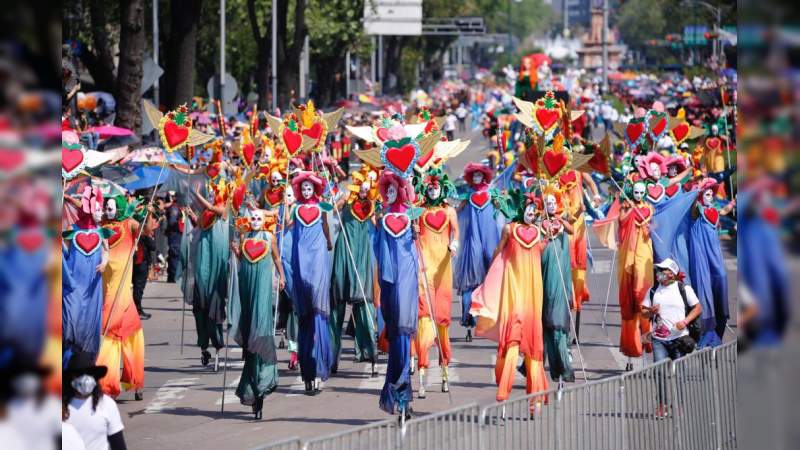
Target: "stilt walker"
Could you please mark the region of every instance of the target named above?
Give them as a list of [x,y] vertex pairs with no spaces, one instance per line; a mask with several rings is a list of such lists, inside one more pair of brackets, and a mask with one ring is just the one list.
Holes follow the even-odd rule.
[[440,167],[427,169],[417,186],[417,196],[422,200],[421,204],[423,211],[420,219],[419,248],[425,263],[425,273],[432,310],[430,311],[425,289],[420,285],[421,294],[418,302],[419,322],[416,336],[412,347],[418,358],[420,386],[418,394],[420,398],[425,398],[425,372],[429,365],[429,351],[437,336],[440,350],[439,359],[442,379],[441,392],[449,392],[448,373],[447,369],[452,355],[449,337],[453,283],[452,258],[458,248],[459,231],[455,209],[447,204],[447,198],[451,197],[455,189]]
[[372,366],[372,376],[378,376],[375,365],[377,361],[376,330],[374,326],[373,281],[375,262],[371,242],[372,237],[375,233],[375,203],[378,197],[377,172],[364,163],[361,170],[352,174],[353,182],[348,189],[350,193],[337,201],[336,207],[340,212],[342,226],[334,246],[333,266],[331,284],[331,301],[332,305],[330,326],[334,351],[334,364],[331,372],[337,372],[341,349],[341,337],[347,305],[351,305],[355,332],[355,357],[357,362],[370,362]]
[[473,290],[483,282],[491,262],[491,258],[499,240],[500,235],[496,220],[496,211],[494,205],[498,194],[488,188],[494,172],[489,167],[476,163],[468,163],[464,170],[463,178],[469,187],[465,195],[464,201],[460,207],[458,215],[461,239],[456,263],[455,284],[458,293],[461,297],[462,314],[460,324],[467,328],[466,341],[472,341],[472,329],[475,325],[475,318],[469,314]]
[[96,364],[108,367],[108,374],[99,381],[104,393],[115,398],[121,393],[121,384],[128,390],[135,390],[137,400],[142,398],[141,391],[144,387],[144,357],[145,347],[142,327],[138,312],[133,301],[132,277],[133,269],[129,261],[133,254],[136,234],[141,226],[137,221],[131,218],[135,205],[129,205],[123,194],[106,199],[105,215],[107,219],[102,226],[112,234],[108,237],[109,253],[109,262],[103,274],[103,281],[105,297],[103,307],[103,329],[106,330],[101,340],[100,352]]

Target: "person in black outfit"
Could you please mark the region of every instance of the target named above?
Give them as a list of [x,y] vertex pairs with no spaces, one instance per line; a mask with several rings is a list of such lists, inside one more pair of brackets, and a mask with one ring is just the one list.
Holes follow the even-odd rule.
[[168,242],[167,277],[167,283],[176,283],[176,275],[180,265],[181,247],[183,232],[183,226],[181,210],[174,198],[166,209],[166,234]]
[[142,305],[142,299],[145,287],[147,282],[153,254],[156,248],[155,240],[145,231],[141,236],[134,255],[133,262],[133,269],[132,278],[134,302],[141,319],[146,320],[150,318],[151,314],[144,312]]

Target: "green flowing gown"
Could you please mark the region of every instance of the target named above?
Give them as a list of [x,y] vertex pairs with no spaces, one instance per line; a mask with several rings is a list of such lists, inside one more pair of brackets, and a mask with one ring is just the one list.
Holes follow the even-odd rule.
[[572,296],[571,263],[569,248],[569,239],[565,232],[561,231],[554,237],[550,239],[542,255],[543,303],[542,315],[544,336],[543,341],[549,364],[550,375],[553,380],[558,380],[560,375],[566,380],[575,379],[569,359],[567,344],[569,334],[570,308],[570,300]]
[[[353,205],[346,205],[341,213],[342,221],[342,231],[338,234],[334,249],[331,289],[331,319],[329,323],[334,350],[334,358],[337,363],[341,347],[341,333],[347,303],[351,304],[355,328],[355,356],[358,361],[376,361],[376,347],[374,321],[373,286],[374,257],[372,251],[371,237],[374,233],[374,227],[371,218],[374,207],[369,201],[365,201],[359,211],[369,211],[369,214],[362,213],[359,218],[353,211]],[[345,240],[345,232],[353,255],[351,259]],[[359,279],[363,287],[363,294],[359,283]]]
[[235,340],[243,349],[244,365],[236,393],[243,405],[253,405],[255,399],[266,395],[276,389],[278,381],[278,373],[276,351],[273,332],[273,306],[275,291],[273,284],[274,264],[271,251],[273,235],[265,232],[258,232],[242,241],[238,272],[238,295],[232,295],[230,312],[231,332]]
[[[210,343],[218,350],[224,346],[222,335],[222,326],[225,320],[225,299],[227,291],[229,255],[229,240],[230,232],[228,219],[224,220],[216,216],[211,224],[204,216],[200,218],[200,231],[194,251],[194,293],[193,312],[197,328],[198,338],[198,346],[205,350]],[[203,215],[207,215],[208,211],[204,211]]]

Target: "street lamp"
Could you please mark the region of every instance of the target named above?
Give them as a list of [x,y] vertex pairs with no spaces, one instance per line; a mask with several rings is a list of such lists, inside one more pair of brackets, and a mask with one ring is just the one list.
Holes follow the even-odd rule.
[[[715,28],[715,32],[719,35],[719,30],[721,30],[721,11],[722,7],[717,7],[705,1],[701,0],[684,0],[683,3],[691,3],[696,4],[702,6],[706,8],[715,14],[716,20]],[[714,59],[716,60],[719,65],[721,57],[722,52],[722,47],[720,39],[715,39],[712,43],[712,50]],[[718,53],[718,44],[720,50]]]

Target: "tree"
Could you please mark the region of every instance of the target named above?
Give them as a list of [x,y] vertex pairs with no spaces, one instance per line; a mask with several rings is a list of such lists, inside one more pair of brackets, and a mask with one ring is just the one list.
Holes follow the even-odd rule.
[[633,47],[641,47],[648,39],[663,39],[665,27],[667,23],[665,19],[662,0],[640,0],[625,2],[619,10],[617,21],[617,26],[625,43]]
[[117,107],[115,123],[119,126],[131,129],[139,129],[141,122],[141,85],[143,74],[143,61],[145,42],[144,19],[144,0],[129,0],[121,3],[119,57],[118,72],[115,93]]
[[[307,6],[307,0],[293,0],[294,5],[293,20],[289,22],[290,0],[272,0],[277,2],[277,27],[278,79],[279,105],[287,105],[297,96],[299,63],[301,53],[308,30],[305,21],[305,13]],[[287,28],[290,23],[292,28]]]
[[101,91],[114,92],[116,80],[114,68],[114,63],[112,50],[114,34],[110,28],[110,12],[108,8],[116,9],[117,5],[103,0],[89,0],[89,16],[91,39],[93,51],[87,49],[81,53],[81,61],[85,66],[94,80],[96,88]]
[[198,23],[201,16],[202,0],[170,0],[170,24],[168,38],[164,46],[165,56],[165,70],[163,78],[161,102],[170,109],[182,104],[191,102],[195,87],[195,67],[198,27]]
[[[256,0],[247,0],[247,14],[252,34],[252,38],[256,45],[257,53],[257,57],[254,77],[258,96],[258,108],[264,110],[269,109],[268,94],[270,88],[271,56],[271,10],[263,8],[264,5],[256,6]],[[264,22],[264,31],[263,34],[260,28],[259,22]]]

